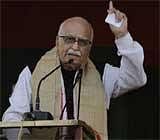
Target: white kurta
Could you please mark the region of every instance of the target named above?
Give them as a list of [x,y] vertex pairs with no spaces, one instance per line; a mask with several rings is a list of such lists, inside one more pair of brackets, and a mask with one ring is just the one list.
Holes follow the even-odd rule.
[[110,98],[114,98],[119,96],[129,91],[130,90],[136,89],[146,84],[147,80],[146,74],[145,74],[143,66],[144,56],[143,48],[141,46],[138,42],[134,41],[133,40],[130,34],[129,33],[123,37],[116,40],[115,41],[116,47],[117,45],[118,50],[117,54],[120,56],[122,56],[120,66],[120,68],[111,66],[110,64],[106,64],[104,70],[103,77],[103,81],[105,89],[106,97],[106,101],[108,98],[107,107],[109,109]]

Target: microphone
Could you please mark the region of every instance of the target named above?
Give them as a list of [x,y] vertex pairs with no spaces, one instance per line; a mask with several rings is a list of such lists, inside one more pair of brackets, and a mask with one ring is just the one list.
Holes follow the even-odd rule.
[[[48,112],[40,111],[40,99],[39,92],[42,81],[44,80],[54,72],[60,68],[61,66],[61,64],[59,65],[46,75],[43,77],[42,78],[39,83],[38,85],[37,92],[36,100],[35,111],[27,112],[23,114],[23,119],[27,121],[40,120],[53,120],[53,117],[50,112]],[[64,64],[71,64],[73,61],[73,59],[70,59],[69,61]],[[33,108],[32,106],[31,108]]]

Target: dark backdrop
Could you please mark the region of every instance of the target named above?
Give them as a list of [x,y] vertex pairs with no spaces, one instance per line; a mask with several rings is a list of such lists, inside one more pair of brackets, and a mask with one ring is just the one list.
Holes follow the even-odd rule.
[[[92,49],[91,56],[99,71],[102,75],[105,62],[108,62],[118,67],[119,65],[120,58],[116,56],[116,48],[114,45],[114,37],[110,31],[107,24],[103,23],[107,14],[106,10],[107,6],[106,2],[102,0],[75,1],[61,0],[60,1],[50,0],[46,2],[37,0],[33,1],[15,1],[11,0],[9,1],[1,1],[1,8],[2,14],[1,21],[1,32],[2,36],[1,51],[1,87],[0,91],[2,99],[1,102],[1,115],[9,105],[8,98],[11,94],[12,86],[16,81],[21,70],[27,65],[28,65],[33,69],[36,63],[42,54],[54,46],[55,42],[54,41],[60,23],[65,19],[72,16],[81,16],[87,18],[95,30],[95,36],[94,45]],[[158,15],[159,1],[146,1],[148,0],[132,1],[120,0],[114,2],[117,7],[128,15],[129,25],[129,30],[134,38],[143,45],[145,54],[145,61],[144,65],[148,80],[147,84],[143,87],[111,101],[110,110],[108,111],[109,133],[109,137],[113,139],[158,139],[158,111],[159,113],[158,102],[159,95],[158,87],[159,81],[158,76],[158,70],[159,66],[158,59],[158,36],[159,38],[158,29],[159,31],[158,21],[159,13]]]

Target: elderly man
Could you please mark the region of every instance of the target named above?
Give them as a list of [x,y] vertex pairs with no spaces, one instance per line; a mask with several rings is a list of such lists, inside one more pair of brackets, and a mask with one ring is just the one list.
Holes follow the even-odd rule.
[[[84,121],[94,129],[97,139],[99,138],[105,140],[107,139],[107,116],[106,107],[109,108],[109,102],[111,97],[116,97],[132,89],[138,88],[146,83],[146,76],[143,67],[143,59],[144,59],[142,46],[136,42],[132,38],[127,29],[127,19],[126,15],[113,7],[112,2],[110,2],[108,13],[115,13],[117,20],[123,20],[121,27],[117,27],[110,25],[111,30],[115,36],[115,42],[118,48],[118,55],[122,55],[121,65],[119,69],[108,64],[107,63],[104,70],[103,79],[104,87],[101,81],[99,74],[89,58],[89,55],[93,40],[93,30],[91,25],[83,17],[73,17],[66,20],[61,24],[56,39],[56,46],[45,54],[38,62],[32,76],[28,67],[25,68],[20,75],[10,100],[10,106],[4,114],[3,117],[3,121],[19,121],[23,119],[23,113],[30,111],[30,103],[32,102],[34,106],[37,92],[38,85],[41,79],[60,64],[61,68],[57,70],[45,79],[41,85],[39,92],[41,101],[40,104],[41,110],[51,112],[55,119],[79,119]],[[80,110],[78,107],[78,89],[81,85]],[[82,75],[81,82],[75,84],[76,78],[80,71]],[[32,101],[30,100],[32,95]],[[79,117],[77,117],[79,113]]]

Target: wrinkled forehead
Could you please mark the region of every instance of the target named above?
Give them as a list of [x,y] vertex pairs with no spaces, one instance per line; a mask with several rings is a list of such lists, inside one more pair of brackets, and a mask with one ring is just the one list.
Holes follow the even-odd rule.
[[70,35],[82,38],[91,40],[92,42],[93,37],[92,28],[90,24],[86,21],[80,18],[72,18],[70,19],[69,19],[63,22],[60,27],[59,30],[58,35]]

